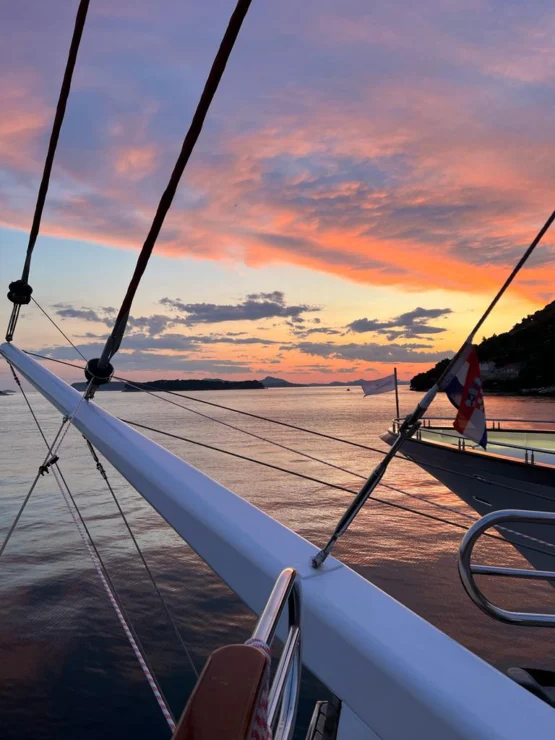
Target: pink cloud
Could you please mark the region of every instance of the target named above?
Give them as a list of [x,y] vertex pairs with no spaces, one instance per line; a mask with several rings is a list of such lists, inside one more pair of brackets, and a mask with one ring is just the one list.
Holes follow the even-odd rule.
[[[541,26],[512,10],[504,27],[494,28],[495,45],[480,30],[456,29],[482,15],[490,22],[486,6],[477,1],[466,5],[432,3],[425,9],[405,5],[397,17],[387,3],[369,10],[352,2],[341,14],[328,2],[313,17],[305,8],[290,38],[311,64],[310,54],[337,63],[336,78],[310,80],[305,70],[256,96],[230,72],[163,230],[158,250],[168,255],[239,261],[254,267],[277,262],[299,265],[366,283],[400,285],[411,291],[432,288],[489,292],[504,279],[508,269],[551,211],[555,174],[549,155],[555,141],[549,107],[528,97],[535,91],[525,85],[552,84],[555,56],[546,42],[555,23],[551,14]],[[138,68],[131,85],[116,73],[110,78],[85,55],[76,89],[83,95],[99,96],[109,91],[107,114],[102,107],[82,147],[65,148],[70,134],[75,137],[77,111],[62,136],[43,232],[60,237],[85,239],[119,247],[137,248],[142,242],[181,142],[168,136],[163,127],[175,99],[143,95],[141,75],[148,76],[150,68]],[[13,175],[40,170],[42,153],[36,143],[49,129],[51,111],[30,90],[20,69],[21,81],[3,95],[5,112],[0,128],[0,162]],[[555,274],[547,259],[555,239],[549,238],[539,254],[545,264],[528,269],[519,289],[537,300],[548,291]],[[27,186],[28,201],[12,198],[8,187],[3,194],[2,223],[18,228],[28,228],[35,182]],[[160,39],[147,27],[131,28],[124,35],[126,52],[136,51],[145,37],[160,50]],[[115,15],[116,22],[147,22],[149,16],[142,4],[136,11],[129,4]],[[515,79],[528,93],[519,95],[505,85]],[[256,29],[246,32],[245,49],[250,51]],[[375,73],[371,62],[382,63],[389,72]],[[162,61],[175,60],[176,48],[171,47]],[[105,4],[98,17],[112,14]],[[263,39],[273,37],[265,27]]]

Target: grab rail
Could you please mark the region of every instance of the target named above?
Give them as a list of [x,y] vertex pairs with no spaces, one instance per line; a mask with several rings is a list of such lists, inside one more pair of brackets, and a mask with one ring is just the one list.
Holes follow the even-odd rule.
[[[473,451],[482,452],[479,446],[475,443],[458,434],[453,434],[445,428],[422,424],[416,429],[415,435],[415,439],[420,441],[424,438],[423,435],[429,435],[448,438],[454,442],[444,442],[465,452],[468,448]],[[536,462],[535,454],[543,455],[555,456],[555,449],[537,447],[527,444],[523,445],[519,445],[503,441],[498,442],[488,438],[488,448],[494,447],[518,450],[524,453],[523,461],[533,466]],[[392,431],[398,434],[400,427],[400,423],[397,419],[393,420]],[[428,441],[435,443],[434,439]]]
[[502,510],[487,514],[472,526],[466,533],[460,545],[458,559],[458,570],[463,585],[467,593],[475,604],[488,615],[502,622],[524,626],[555,626],[555,614],[531,613],[506,610],[494,604],[487,599],[475,582],[474,575],[481,575],[517,578],[535,580],[555,580],[555,571],[547,571],[479,565],[472,564],[471,560],[474,547],[479,538],[490,528],[506,522],[515,522],[535,524],[555,524],[555,513],[539,511],[513,510]]
[[[543,429],[529,428],[525,429],[519,428],[513,429],[507,426],[501,426],[501,424],[518,424],[541,425],[546,425],[555,427],[555,420],[540,419],[500,418],[487,418],[487,429],[493,431],[525,431],[531,433],[555,434],[555,429]],[[442,428],[441,426],[438,427],[432,426],[432,422],[453,422],[453,417],[433,416],[426,416],[421,419],[419,427],[427,429]],[[405,417],[398,417],[393,419],[393,431],[397,432]]]
[[[500,447],[514,449],[522,450],[526,452],[548,454],[552,455],[555,454],[555,450],[544,448],[535,447],[530,445],[519,445],[507,442],[499,442],[488,440],[488,446]],[[461,439],[462,441],[462,448],[464,449],[465,438],[461,435],[453,434],[447,431],[438,428],[430,427],[422,427],[417,430],[417,437],[420,438],[422,430],[427,434],[440,436],[449,438],[459,442],[459,447],[461,447]],[[532,457],[531,464],[534,462]]]
[[296,570],[292,568],[285,568],[277,579],[263,611],[251,637],[271,645],[281,616],[287,603],[289,630],[269,694],[268,709],[268,723],[272,730],[274,740],[289,740],[293,733],[300,689],[301,671],[301,616],[300,591],[296,582]]

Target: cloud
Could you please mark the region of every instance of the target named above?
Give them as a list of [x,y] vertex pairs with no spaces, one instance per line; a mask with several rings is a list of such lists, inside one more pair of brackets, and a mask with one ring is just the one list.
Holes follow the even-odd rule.
[[[503,24],[487,4],[430,2],[420,9],[407,1],[369,5],[363,0],[349,0],[341,10],[330,0],[308,0],[298,11],[293,28],[286,7],[275,3],[266,14],[250,17],[157,244],[160,254],[242,263],[255,267],[282,263],[317,270],[362,283],[403,286],[410,290],[437,288],[478,293],[497,287],[552,208],[549,201],[555,185],[555,171],[546,153],[553,150],[552,102],[555,56],[550,42],[555,28],[552,6],[539,0],[503,6]],[[45,234],[135,249],[141,244],[170,173],[224,21],[219,3],[186,5],[170,0],[163,17],[142,1],[115,10],[106,2],[88,20],[88,45],[81,51],[42,226]],[[59,59],[41,52],[40,38],[47,23],[53,49],[66,48],[71,23],[66,4],[57,0],[35,14],[20,14],[13,4],[3,21],[7,30],[0,57],[6,80],[0,89],[3,108],[0,126],[0,212],[3,225],[28,230],[59,82]],[[536,298],[547,292],[554,279],[552,237],[547,239],[529,273],[539,284],[519,283],[517,289]],[[280,303],[274,297],[254,302]],[[145,54],[157,63],[144,65]]]
[[[189,357],[181,355],[136,350],[132,352],[120,351],[117,356],[116,369],[117,373],[129,371],[176,371],[186,373],[196,372],[214,374],[251,374],[252,369],[249,363],[235,360]],[[75,351],[71,348],[63,346],[43,347],[37,353],[56,359],[76,361]],[[104,344],[91,344],[77,345],[88,359],[98,356]]]
[[[145,333],[135,332],[124,336],[121,347],[123,351],[135,350],[165,352],[189,352],[201,350],[203,346],[220,345],[232,345],[243,346],[258,345],[265,347],[282,344],[277,341],[264,338],[252,337],[236,337],[216,334],[204,335],[189,335],[177,333],[167,333],[161,336],[153,336]],[[62,345],[54,347],[44,347],[38,350],[38,354],[44,354],[61,359],[75,358],[75,353],[73,349]],[[105,344],[98,341],[79,344],[76,345],[82,354],[89,359],[99,356]],[[101,335],[90,333],[86,333],[83,338],[100,340],[107,339],[109,335]]]
[[453,351],[434,352],[430,351],[422,352],[421,349],[428,349],[427,345],[419,344],[397,344],[391,343],[384,345],[373,343],[360,344],[352,343],[340,345],[333,342],[300,342],[294,345],[295,349],[305,354],[332,359],[372,361],[377,362],[390,362],[435,363],[442,359],[453,355]]
[[73,318],[85,320],[85,321],[100,322],[104,323],[104,319],[99,316],[98,313],[90,309],[79,309],[67,307],[68,308],[60,308],[56,310],[56,314],[62,318]]
[[233,321],[257,321],[263,319],[279,317],[287,317],[296,322],[303,322],[302,313],[320,311],[320,307],[306,304],[294,305],[286,305],[283,292],[277,291],[271,293],[261,293],[247,295],[246,299],[236,304],[225,304],[199,303],[185,304],[178,299],[162,298],[159,303],[185,315],[180,319],[188,325],[219,323]]
[[314,327],[308,328],[302,324],[300,326],[290,322],[285,322],[294,336],[300,338],[305,338],[313,334],[342,335],[344,332],[338,329],[319,325]]
[[382,321],[374,319],[363,318],[355,320],[347,325],[347,329],[355,333],[361,333],[372,332],[378,334],[386,335],[390,341],[400,338],[427,338],[422,336],[446,332],[445,327],[432,326],[428,322],[432,319],[444,317],[452,313],[452,309],[448,308],[427,309],[418,307],[413,310],[402,314],[388,321]]

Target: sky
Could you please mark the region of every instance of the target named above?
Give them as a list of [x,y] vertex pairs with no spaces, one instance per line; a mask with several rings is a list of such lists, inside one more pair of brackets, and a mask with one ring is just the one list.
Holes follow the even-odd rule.
[[[254,0],[133,306],[128,332],[114,363],[117,371],[136,379],[175,377],[261,378],[269,374],[300,382],[380,378],[396,367],[404,380],[456,351],[513,266],[554,208],[555,8],[547,1],[430,0],[417,4],[402,0],[303,0]],[[175,161],[234,3],[228,0],[201,3],[188,0],[91,0],[30,278],[36,300],[88,358],[99,355]],[[1,4],[0,91],[0,272],[4,286],[20,276],[38,187],[77,6],[76,0],[23,1]],[[502,331],[555,298],[555,234],[549,234],[480,333],[488,336]],[[73,362],[80,358],[35,306],[24,308],[14,340],[19,347]],[[65,379],[81,379],[80,371],[45,363]],[[0,325],[5,327],[12,304],[0,302]],[[0,387],[11,387],[5,366],[1,366]]]

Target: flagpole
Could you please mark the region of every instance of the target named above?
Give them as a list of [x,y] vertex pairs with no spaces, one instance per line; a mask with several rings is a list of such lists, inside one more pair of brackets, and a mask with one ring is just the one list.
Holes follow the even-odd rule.
[[397,369],[395,366],[394,371],[395,391],[396,413],[396,417],[399,421],[400,417],[399,399],[398,388],[398,384]]
[[459,349],[436,382],[419,402],[411,414],[406,417],[399,429],[398,436],[391,446],[389,451],[371,473],[339,521],[333,533],[325,546],[312,560],[312,568],[319,568],[330,553],[335,543],[346,531],[368,498],[373,492],[383,477],[390,462],[396,454],[404,441],[413,435],[418,427],[418,423],[434,399],[443,381],[468,344],[471,343],[477,332],[513,281],[552,224],[555,218],[554,210],[524,254],[512,271],[469,335],[467,339]]

